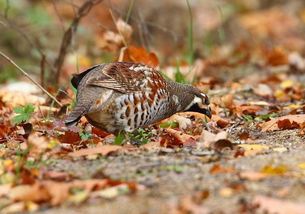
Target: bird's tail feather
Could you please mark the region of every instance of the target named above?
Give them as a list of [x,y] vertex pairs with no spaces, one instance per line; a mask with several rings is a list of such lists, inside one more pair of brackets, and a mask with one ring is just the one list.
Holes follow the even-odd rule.
[[76,106],[74,110],[71,112],[70,113],[66,119],[65,120],[66,127],[67,126],[75,125],[86,112],[88,110],[83,106]]

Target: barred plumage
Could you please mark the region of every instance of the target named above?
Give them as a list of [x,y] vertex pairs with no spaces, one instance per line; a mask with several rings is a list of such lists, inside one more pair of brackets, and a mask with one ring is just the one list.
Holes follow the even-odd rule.
[[142,64],[126,62],[112,63],[97,65],[73,77],[71,83],[77,90],[77,103],[75,108],[69,115],[66,120],[67,125],[75,123],[84,115],[91,124],[103,130],[113,133],[117,133],[121,131],[132,132],[136,129],[141,127],[145,127],[168,117],[178,112],[190,110],[201,112],[211,117],[209,109],[200,108],[198,103],[208,105],[208,97],[196,88],[190,85],[177,83],[172,81],[165,80],[159,72],[152,68]]

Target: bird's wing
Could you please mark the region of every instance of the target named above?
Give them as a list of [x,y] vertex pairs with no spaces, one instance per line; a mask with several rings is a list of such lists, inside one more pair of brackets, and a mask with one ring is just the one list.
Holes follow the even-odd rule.
[[145,65],[140,64],[130,63],[125,62],[123,63],[115,63],[107,64],[101,69],[93,75],[87,79],[85,84],[88,85],[106,88],[114,90],[123,93],[127,93],[139,91],[147,91],[148,88],[161,88],[165,87],[165,82],[163,78],[156,70]]

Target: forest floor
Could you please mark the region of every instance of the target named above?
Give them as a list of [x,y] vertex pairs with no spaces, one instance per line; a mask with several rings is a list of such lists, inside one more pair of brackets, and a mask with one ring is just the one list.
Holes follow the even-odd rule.
[[[266,214],[305,214],[305,43],[304,36],[305,10],[304,1],[256,1],[252,4],[240,0],[231,2],[225,1],[195,1],[193,8],[194,24],[189,3],[183,6],[180,13],[178,1],[169,1],[170,5],[149,1],[137,1],[137,10],[130,12],[134,1],[117,1],[119,6],[126,6],[116,13],[117,7],[109,8],[112,4],[95,5],[88,17],[81,22],[82,10],[76,10],[75,5],[89,12],[81,1],[31,1],[21,6],[13,1],[7,1],[0,18],[6,35],[0,38],[1,50],[13,59],[0,62],[0,98],[0,213],[82,214],[99,213],[138,214]],[[211,120],[198,113],[180,113],[129,135],[121,143],[119,138],[91,126],[85,118],[81,119],[77,126],[65,127],[64,120],[75,104],[75,91],[69,83],[72,75],[96,64],[114,61],[126,61],[145,64],[160,70],[167,77],[182,83],[191,83],[209,96],[212,115]],[[20,67],[27,71],[29,76],[41,82],[33,84],[20,73]],[[36,85],[44,85],[47,91],[55,96],[51,98],[41,91]],[[149,16],[143,17],[138,11],[145,13],[146,8]],[[19,68],[12,64],[12,60],[18,62]],[[128,11],[125,18],[120,12]],[[165,23],[154,24],[159,19]],[[29,16],[24,21],[22,15]],[[74,30],[79,23],[79,31]],[[173,32],[174,38],[167,34]],[[20,45],[14,45],[20,39]],[[33,20],[32,26],[27,21]],[[207,6],[212,2],[218,4]]]

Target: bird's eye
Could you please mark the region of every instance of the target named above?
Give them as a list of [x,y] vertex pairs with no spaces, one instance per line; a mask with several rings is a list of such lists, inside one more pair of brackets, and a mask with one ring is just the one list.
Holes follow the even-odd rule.
[[207,105],[209,105],[209,100],[206,94],[203,93],[199,94],[201,95],[202,104]]

